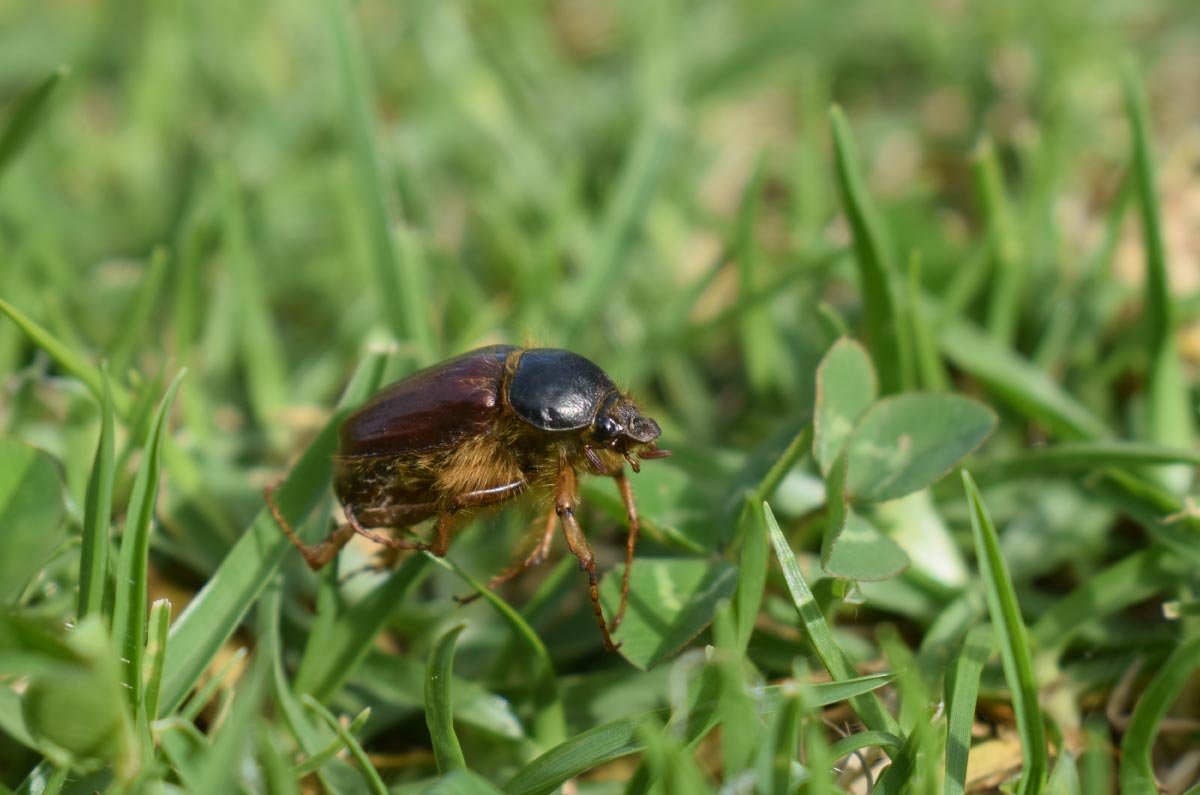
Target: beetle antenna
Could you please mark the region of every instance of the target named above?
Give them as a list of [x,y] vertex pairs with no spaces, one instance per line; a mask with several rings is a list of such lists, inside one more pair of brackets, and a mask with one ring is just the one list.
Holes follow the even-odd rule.
[[645,460],[655,459],[669,457],[673,451],[654,448],[648,450],[644,450],[637,453],[639,458]]

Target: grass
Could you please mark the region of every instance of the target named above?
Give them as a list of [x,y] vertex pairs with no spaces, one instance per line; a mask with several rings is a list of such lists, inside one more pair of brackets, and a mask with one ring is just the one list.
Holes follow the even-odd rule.
[[[1194,507],[1197,307],[1186,236],[1196,187],[1185,138],[1197,108],[1186,75],[1200,19],[1190,2],[861,4],[377,2],[249,5],[219,0],[178,4],[8,3],[0,15],[0,793],[736,793],[1196,792],[1197,716],[1186,695],[1200,666],[1198,515]],[[328,477],[340,419],[384,383],[457,352],[494,341],[564,346],[593,358],[637,395],[675,453],[632,478],[644,524],[620,654],[604,654],[581,577],[557,538],[551,564],[463,608],[455,603],[513,560],[534,512],[515,506],[471,521],[443,561],[411,554],[390,571],[361,573],[373,550],[357,543],[315,577],[270,518],[261,489],[279,478],[278,505],[306,540],[323,538],[335,508]],[[620,589],[623,509],[613,483],[586,480],[581,520],[605,572],[600,593],[610,613]]]

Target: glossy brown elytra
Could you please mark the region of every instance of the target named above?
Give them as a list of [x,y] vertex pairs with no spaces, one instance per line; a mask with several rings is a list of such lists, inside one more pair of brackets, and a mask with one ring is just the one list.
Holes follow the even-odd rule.
[[[611,636],[624,616],[639,519],[624,464],[639,472],[639,460],[670,455],[653,444],[661,432],[655,420],[643,416],[634,402],[592,361],[568,351],[498,345],[474,350],[413,374],[383,389],[342,423],[334,470],[334,488],[347,520],[319,544],[305,545],[287,524],[268,492],[268,502],[277,521],[314,571],[329,563],[355,533],[395,548],[427,550],[441,557],[447,552],[460,511],[503,503],[532,489],[551,493],[553,498],[538,545],[524,561],[492,579],[491,588],[544,561],[556,522],[561,524],[570,549],[588,575],[591,601],[607,649],[616,649]],[[629,530],[620,607],[611,624],[606,622],[599,602],[595,558],[575,516],[579,470],[614,477],[626,508]],[[416,523],[437,516],[432,543],[374,533],[371,529],[388,528],[398,535]]]

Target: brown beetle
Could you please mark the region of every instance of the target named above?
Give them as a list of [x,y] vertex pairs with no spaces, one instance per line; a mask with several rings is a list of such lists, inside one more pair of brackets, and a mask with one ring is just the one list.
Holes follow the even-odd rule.
[[[490,588],[545,560],[557,517],[569,546],[589,578],[591,602],[607,649],[616,649],[599,603],[595,558],[575,516],[578,469],[615,478],[630,522],[620,608],[610,626],[614,632],[624,616],[639,520],[630,484],[623,470],[626,463],[639,472],[639,460],[670,455],[653,444],[661,432],[595,363],[569,351],[497,345],[471,351],[411,375],[383,389],[342,423],[334,470],[334,488],[347,520],[324,541],[305,545],[284,520],[268,492],[268,501],[277,521],[314,571],[330,562],[355,533],[395,548],[426,550],[437,556],[446,555],[459,511],[507,502],[530,489],[550,490],[554,501],[537,546],[522,563],[491,579]],[[389,528],[397,532],[437,515],[432,543],[378,535],[368,528]]]

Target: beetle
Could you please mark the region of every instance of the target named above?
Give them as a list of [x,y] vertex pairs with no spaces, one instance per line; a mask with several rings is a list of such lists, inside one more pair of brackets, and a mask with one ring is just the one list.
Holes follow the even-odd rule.
[[[561,524],[568,546],[588,575],[591,603],[607,649],[616,650],[611,634],[623,620],[628,597],[630,571],[639,530],[639,518],[625,465],[640,472],[639,461],[671,455],[654,444],[662,431],[599,366],[579,354],[559,349],[495,345],[477,349],[417,372],[384,388],[341,423],[332,484],[347,520],[321,542],[306,545],[287,524],[268,489],[268,503],[277,522],[314,571],[329,563],[355,534],[397,549],[425,550],[440,557],[446,554],[461,512],[505,503],[530,490],[549,492],[553,498],[538,543],[525,560],[491,579],[491,588],[544,561],[557,523]],[[580,471],[614,478],[623,501],[629,527],[620,606],[611,623],[606,622],[599,601],[595,558],[575,516]],[[374,533],[371,529],[390,528],[395,535],[432,516],[437,518],[431,542]]]

